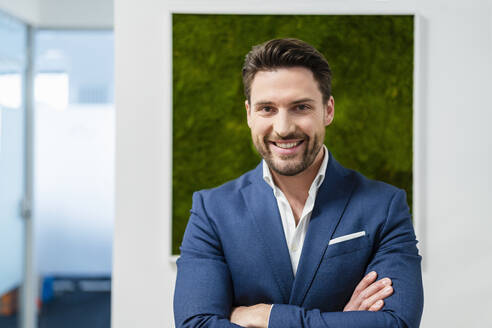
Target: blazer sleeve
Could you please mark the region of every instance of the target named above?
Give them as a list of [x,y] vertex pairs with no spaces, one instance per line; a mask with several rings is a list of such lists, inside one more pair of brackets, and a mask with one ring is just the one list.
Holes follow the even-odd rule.
[[366,272],[376,271],[379,277],[388,277],[392,280],[394,292],[390,297],[386,298],[384,308],[377,312],[362,311],[342,312],[321,312],[315,309],[309,310],[293,305],[275,304],[272,309],[269,322],[269,328],[292,328],[296,327],[313,328],[362,328],[403,327],[414,328],[419,326],[423,308],[423,290],[421,272],[421,257],[418,253],[417,243],[404,191],[398,190],[393,196],[389,205],[385,222],[379,232],[378,241],[374,255],[367,267]]
[[241,327],[229,321],[233,298],[231,277],[228,267],[225,262],[220,241],[212,223],[209,219],[205,210],[200,192],[196,192],[193,196],[193,204],[189,221],[183,239],[180,256],[177,262],[177,278],[174,297],[174,308],[175,324],[177,328],[207,327],[212,328],[226,328]]

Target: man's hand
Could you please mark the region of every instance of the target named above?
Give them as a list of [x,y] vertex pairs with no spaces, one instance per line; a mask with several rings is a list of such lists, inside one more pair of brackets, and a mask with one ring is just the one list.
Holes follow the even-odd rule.
[[233,323],[243,327],[252,328],[267,328],[268,326],[269,318],[272,305],[268,304],[258,304],[248,307],[244,306],[240,306],[233,309],[230,320]]
[[377,273],[373,271],[366,275],[357,286],[353,293],[351,298],[344,308],[344,312],[347,311],[378,311],[384,306],[384,299],[391,295],[393,292],[392,283],[389,278],[380,279],[379,281],[375,281],[377,277]]
[[[376,281],[377,273],[373,271],[363,278],[354,291],[350,300],[344,308],[344,311],[378,311],[384,306],[384,299],[393,293],[392,283],[390,279],[386,278]],[[258,304],[248,307],[244,306],[240,306],[233,309],[230,320],[233,323],[243,327],[252,328],[267,328],[272,305],[268,304]]]

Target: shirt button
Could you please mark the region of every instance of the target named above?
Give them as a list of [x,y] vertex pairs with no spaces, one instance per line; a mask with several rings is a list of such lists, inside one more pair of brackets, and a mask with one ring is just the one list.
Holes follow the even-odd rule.
[[295,244],[291,246],[291,251],[293,252],[297,252],[298,250],[298,246],[299,245]]

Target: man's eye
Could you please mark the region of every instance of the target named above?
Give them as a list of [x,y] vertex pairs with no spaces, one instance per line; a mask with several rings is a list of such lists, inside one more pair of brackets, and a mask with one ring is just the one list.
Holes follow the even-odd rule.
[[308,106],[304,104],[299,104],[298,106],[297,104],[297,109],[301,111],[303,111],[309,109],[309,106]]
[[264,106],[266,107],[262,107],[261,110],[262,111],[268,113],[270,113],[272,110],[272,108],[268,106]]

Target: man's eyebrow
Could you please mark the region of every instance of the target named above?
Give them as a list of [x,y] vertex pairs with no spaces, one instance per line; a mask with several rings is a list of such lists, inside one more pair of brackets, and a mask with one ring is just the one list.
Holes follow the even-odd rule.
[[[311,98],[301,98],[303,99],[296,100],[290,103],[291,105],[296,104],[308,102],[315,102],[315,100]],[[271,105],[275,103],[271,101],[259,101],[254,103],[254,106],[263,105]]]
[[255,102],[254,105],[254,106],[263,105],[271,105],[275,103],[271,101],[257,101],[259,102]]
[[310,98],[303,98],[292,102],[291,104],[296,104],[308,102],[315,102],[315,100]]

